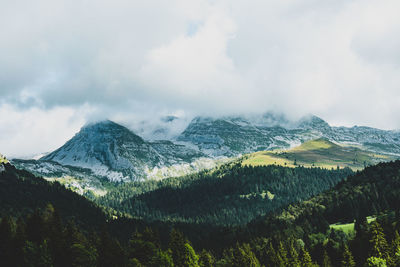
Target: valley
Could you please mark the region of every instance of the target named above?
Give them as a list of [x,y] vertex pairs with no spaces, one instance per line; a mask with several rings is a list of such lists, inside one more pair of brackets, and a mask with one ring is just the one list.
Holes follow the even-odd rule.
[[[28,262],[36,262],[34,266],[49,266],[47,262],[60,266],[167,266],[349,266],[352,261],[360,265],[378,259],[393,267],[400,261],[395,251],[400,251],[400,238],[395,234],[399,229],[399,193],[398,174],[400,169],[397,132],[361,127],[333,127],[315,116],[304,118],[296,122],[290,122],[280,117],[265,114],[257,119],[241,117],[195,118],[178,136],[163,139],[162,131],[157,131],[158,140],[146,140],[127,128],[112,121],[104,121],[86,125],[63,146],[37,160],[0,158],[0,233],[9,233],[2,243],[25,241],[0,252],[0,257],[13,266],[18,262],[22,266]],[[369,244],[376,233],[385,236],[382,242],[387,242],[385,254],[378,254]],[[21,230],[27,235],[18,236]]]
[[140,183],[127,183],[119,185],[103,196],[93,199],[98,203],[124,213],[133,218],[139,218],[151,221],[168,221],[192,223],[201,223],[224,226],[243,225],[258,217],[271,213],[291,203],[304,200],[332,187],[353,173],[349,168],[337,170],[329,170],[314,168],[286,168],[278,166],[252,167],[242,166],[241,161],[220,166],[216,169],[182,177],[170,178],[159,181],[148,181]]
[[317,1],[313,0],[279,1],[174,0],[136,1],[4,0],[0,7],[0,267],[400,267],[400,1]]
[[[216,170],[203,171],[199,176],[166,179],[158,181],[136,182],[136,187],[126,188],[122,186],[114,192],[137,196],[128,202],[143,214],[129,217],[124,203],[117,199],[104,199],[95,204],[55,182],[50,183],[25,171],[18,170],[9,163],[2,162],[3,169],[0,173],[0,211],[1,215],[0,230],[2,239],[0,257],[5,266],[13,266],[19,262],[61,266],[82,262],[101,267],[103,263],[129,266],[132,261],[147,266],[159,265],[171,266],[182,261],[173,255],[181,253],[193,261],[196,266],[231,266],[246,266],[250,259],[253,263],[249,266],[259,266],[266,264],[270,266],[291,266],[293,262],[324,266],[338,266],[375,261],[387,262],[395,267],[399,259],[396,253],[400,248],[399,225],[399,180],[400,160],[388,163],[380,163],[353,174],[349,168],[331,170],[316,168],[271,166],[247,167],[238,162],[224,165]],[[219,225],[217,215],[240,219],[259,209],[265,211],[236,224],[229,220],[223,225]],[[244,201],[243,212],[229,211],[230,203],[240,208],[240,200]],[[217,222],[198,215],[213,210],[218,211],[209,218],[217,218]],[[197,214],[194,220],[179,220],[176,214],[182,214],[184,219]],[[273,210],[267,207],[275,201],[282,204]],[[289,196],[288,202],[282,202],[284,196]],[[380,247],[381,254],[377,254],[376,246]],[[187,266],[186,260],[182,260],[183,266]],[[233,200],[223,196],[234,196]],[[145,210],[145,203],[151,209]],[[143,252],[143,246],[150,247]],[[27,254],[28,245],[32,250]],[[25,241],[13,245],[18,240]],[[183,249],[190,246],[189,252]]]

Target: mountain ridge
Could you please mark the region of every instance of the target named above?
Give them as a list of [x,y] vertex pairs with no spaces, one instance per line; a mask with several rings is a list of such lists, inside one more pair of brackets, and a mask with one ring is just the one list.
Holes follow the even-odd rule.
[[277,121],[269,122],[263,122],[262,119],[251,121],[244,118],[230,117],[225,117],[214,119],[209,117],[204,119],[195,117],[192,121],[181,135],[177,137],[177,141],[189,143],[196,145],[201,151],[213,156],[220,155],[231,156],[243,153],[249,153],[264,150],[268,150],[280,148],[290,148],[306,141],[323,137],[335,142],[352,144],[363,146],[369,150],[380,153],[396,155],[400,155],[400,132],[392,130],[388,131],[363,126],[345,127],[330,126],[327,122],[316,116],[311,115],[301,119],[296,122],[289,123],[285,119],[280,125]]
[[[36,169],[33,162],[15,162],[22,168],[29,166],[29,170],[39,175],[46,175],[42,162],[46,162],[49,168],[60,168],[56,165],[50,166],[54,162],[66,166],[71,166],[90,169],[94,176],[104,177],[111,181],[137,181],[154,178],[163,178],[171,176],[180,176],[206,168],[211,168],[217,166],[219,160],[228,160],[242,155],[259,151],[282,149],[290,149],[308,141],[320,138],[324,138],[334,143],[355,146],[375,153],[396,156],[400,156],[400,132],[381,130],[369,127],[339,127],[331,126],[321,118],[312,115],[304,117],[296,121],[291,121],[281,114],[266,113],[258,116],[195,117],[177,137],[156,140],[143,138],[126,127],[112,121],[108,120],[87,124],[71,139],[58,149],[39,159]],[[175,116],[165,117],[164,122],[176,122],[180,119]],[[162,130],[159,131],[160,137],[162,137]]]
[[96,175],[111,177],[111,180],[125,180],[128,176],[135,180],[140,180],[140,178],[145,176],[146,168],[149,169],[171,165],[178,163],[188,163],[192,162],[194,158],[200,158],[202,154],[196,151],[168,141],[148,142],[125,127],[109,120],[107,120],[85,126],[71,139],[58,149],[40,159],[42,161],[53,161],[63,165],[67,165],[91,169]]

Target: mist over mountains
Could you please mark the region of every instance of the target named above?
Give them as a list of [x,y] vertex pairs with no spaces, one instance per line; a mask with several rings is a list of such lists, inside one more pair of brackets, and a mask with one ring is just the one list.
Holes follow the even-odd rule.
[[[241,155],[258,151],[282,149],[290,149],[312,139],[324,138],[337,144],[356,146],[371,152],[394,156],[400,155],[400,133],[396,131],[389,131],[366,127],[333,127],[321,118],[312,115],[304,117],[296,121],[289,120],[283,115],[267,113],[257,116],[226,116],[217,118],[209,117],[196,117],[184,128],[185,123],[184,119],[174,116],[163,117],[158,124],[144,122],[139,124],[140,127],[133,131],[121,125],[108,120],[92,123],[85,126],[71,139],[58,149],[42,157],[37,161],[14,160],[16,165],[40,175],[50,176],[54,172],[65,173],[61,168],[78,168],[85,170],[86,176],[101,177],[111,181],[136,181],[154,178],[158,179],[167,177],[183,175],[201,170],[215,167],[219,162],[233,159]],[[176,129],[177,124],[183,129],[180,133]],[[76,173],[76,169],[70,170],[66,173]]]

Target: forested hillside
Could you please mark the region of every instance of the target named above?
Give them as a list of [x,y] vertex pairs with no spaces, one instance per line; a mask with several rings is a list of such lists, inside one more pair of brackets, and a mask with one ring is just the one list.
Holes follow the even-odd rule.
[[[242,226],[217,227],[199,223],[147,222],[123,218],[110,220],[94,205],[71,191],[66,190],[56,183],[51,184],[24,171],[20,171],[8,164],[1,164],[5,168],[0,172],[2,218],[0,224],[0,260],[3,266],[366,266],[400,266],[400,212],[400,161],[388,163],[382,163],[351,175],[331,189],[307,200],[292,204]],[[343,174],[346,170],[331,171],[315,169],[297,168],[293,169],[274,166],[259,168],[237,168],[233,165],[227,170],[216,171],[213,179],[230,182],[240,180],[244,171],[249,174],[247,182],[231,188],[232,192],[240,192],[239,188],[255,190],[252,186],[263,186],[262,179],[254,185],[248,181],[266,174],[277,173],[274,179],[281,177],[288,180],[287,186],[305,181],[304,177],[324,171],[333,175]],[[176,180],[175,188],[183,190],[201,185],[203,180],[210,183],[210,173],[204,172],[202,178],[186,177],[187,180]],[[339,230],[341,224],[348,229],[348,223],[355,222],[354,227],[345,233]],[[286,177],[285,172],[292,173]],[[138,196],[146,196],[149,192]]]
[[350,176],[328,191],[296,205],[291,205],[281,213],[277,215],[266,217],[267,219],[258,223],[264,227],[270,227],[272,231],[274,226],[280,225],[278,227],[300,226],[311,231],[319,231],[326,230],[330,224],[338,222],[352,222],[358,218],[384,213],[388,211],[399,211],[400,207],[400,161],[386,163],[381,163],[375,166],[369,167],[362,171]]
[[[400,161],[390,163],[383,163],[352,175],[333,188],[308,200],[293,204],[279,211],[240,227],[209,227],[204,224],[163,223],[159,222],[147,223],[126,218],[111,220],[107,225],[101,212],[84,199],[60,187],[58,194],[47,197],[53,191],[57,191],[59,186],[34,177],[28,173],[19,171],[7,163],[1,174],[2,188],[6,184],[10,194],[20,190],[27,199],[17,195],[20,204],[5,202],[2,191],[2,218],[0,224],[0,259],[3,266],[366,266],[400,266],[400,237],[398,233],[400,226]],[[290,170],[301,180],[301,172],[314,171],[309,169],[299,168],[294,169],[272,166],[265,170],[284,172]],[[329,224],[354,222],[356,226],[346,234]],[[87,216],[97,218],[95,214],[90,214],[91,209],[99,214],[97,222],[87,220]],[[69,211],[65,207],[67,201],[74,209]],[[29,196],[33,196],[39,200],[36,204]],[[104,224],[101,231],[94,225]],[[230,168],[233,173],[241,172],[234,168]],[[224,175],[214,179],[225,180]],[[30,187],[24,187],[24,183],[29,183]],[[366,220],[366,215],[374,219]],[[47,189],[41,191],[35,187]],[[54,203],[43,205],[47,201]],[[40,211],[33,207],[40,206]],[[184,235],[190,236],[189,241]]]
[[99,227],[101,223],[105,221],[106,217],[99,207],[84,197],[66,189],[58,183],[50,183],[41,178],[37,177],[26,171],[17,169],[9,163],[4,164],[0,163],[0,216],[17,216],[29,214],[39,208],[44,208],[48,203],[52,203],[58,211],[60,216],[66,220],[72,219],[76,219],[76,222],[84,226],[90,225],[95,227]]
[[[274,215],[255,221],[248,225],[248,229],[253,237],[259,236],[265,233],[276,246],[275,260],[269,256],[269,261],[276,263],[282,261],[291,260],[281,256],[285,254],[290,255],[291,246],[300,240],[310,252],[313,260],[324,266],[400,266],[400,239],[398,233],[400,229],[400,160],[389,163],[383,163],[370,167],[349,177],[332,189],[313,198],[295,205],[291,205],[283,211]],[[347,235],[330,227],[332,223],[355,222],[354,230]],[[366,215],[378,217],[368,225]],[[287,251],[279,252],[281,243]],[[283,240],[293,240],[288,242]]]
[[213,171],[205,171],[200,173],[178,178],[171,178],[160,181],[151,181],[140,183],[122,184],[104,196],[97,199],[98,203],[135,217],[150,220],[170,221],[196,223],[207,223],[217,225],[238,225],[247,223],[259,216],[263,216],[288,204],[304,200],[332,187],[353,172],[349,169],[337,169],[329,170],[317,168],[286,168],[279,166],[242,166],[241,161],[234,164],[226,164]]

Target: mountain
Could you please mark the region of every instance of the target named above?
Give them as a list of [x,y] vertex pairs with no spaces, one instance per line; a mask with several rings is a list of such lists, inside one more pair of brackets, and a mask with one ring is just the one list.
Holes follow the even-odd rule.
[[[69,169],[59,177],[72,176],[66,178],[66,185],[76,184],[77,192],[85,192],[87,188],[104,189],[99,184],[105,179],[109,181],[137,181],[149,179],[158,179],[175,176],[181,176],[204,169],[209,169],[219,165],[221,161],[227,161],[241,155],[260,151],[295,148],[305,142],[321,138],[345,147],[346,153],[327,154],[323,157],[334,165],[341,160],[326,158],[345,156],[347,162],[351,156],[360,169],[366,164],[374,163],[400,156],[400,132],[382,130],[366,127],[333,127],[317,116],[308,116],[296,121],[291,121],[283,115],[267,113],[262,115],[246,116],[228,116],[216,118],[208,117],[196,117],[184,128],[185,120],[174,116],[164,117],[155,122],[139,123],[140,133],[146,135],[145,139],[123,126],[109,120],[86,125],[67,143],[55,151],[46,155],[36,162],[32,161],[12,160],[17,167],[25,168],[37,175],[42,175],[48,178],[56,178],[53,174],[62,173],[61,169]],[[81,168],[83,175],[70,167]],[[178,135],[176,129],[184,129]],[[320,154],[329,151],[323,149]],[[356,157],[362,154],[367,157]],[[92,178],[86,180],[84,176]]]
[[62,165],[54,161],[13,159],[12,164],[18,168],[23,169],[37,176],[41,176],[48,181],[55,181],[76,192],[82,195],[96,195],[94,196],[104,195],[107,191],[108,177],[96,175],[91,169],[66,165]]
[[111,121],[103,121],[98,123],[90,124],[84,127],[70,140],[64,145],[55,151],[41,158],[40,161],[47,161],[56,162],[62,165],[69,166],[74,166],[92,170],[95,175],[106,177],[113,181],[130,180],[139,180],[144,178],[149,173],[155,169],[177,164],[190,163],[203,156],[203,154],[190,148],[167,141],[148,142],[124,127]]
[[256,125],[245,119],[240,117],[229,117],[216,119],[208,117],[198,117],[193,119],[186,129],[177,137],[177,141],[189,143],[198,147],[203,152],[211,156],[235,156],[239,154],[276,148],[288,147],[292,142],[301,143],[302,139],[289,134],[288,130],[280,126],[268,126]]
[[400,131],[388,131],[367,127],[333,127],[323,120],[315,116],[308,116],[296,121],[291,122],[283,116],[274,115],[270,113],[267,113],[257,117],[223,117],[219,118],[203,117],[198,117],[194,118],[185,130],[176,139],[177,141],[190,144],[195,146],[201,151],[211,156],[235,156],[239,154],[248,153],[265,150],[280,149],[285,149],[293,147],[306,141],[322,137],[333,142],[349,144],[361,146],[368,150],[379,153],[395,155],[400,156]]

